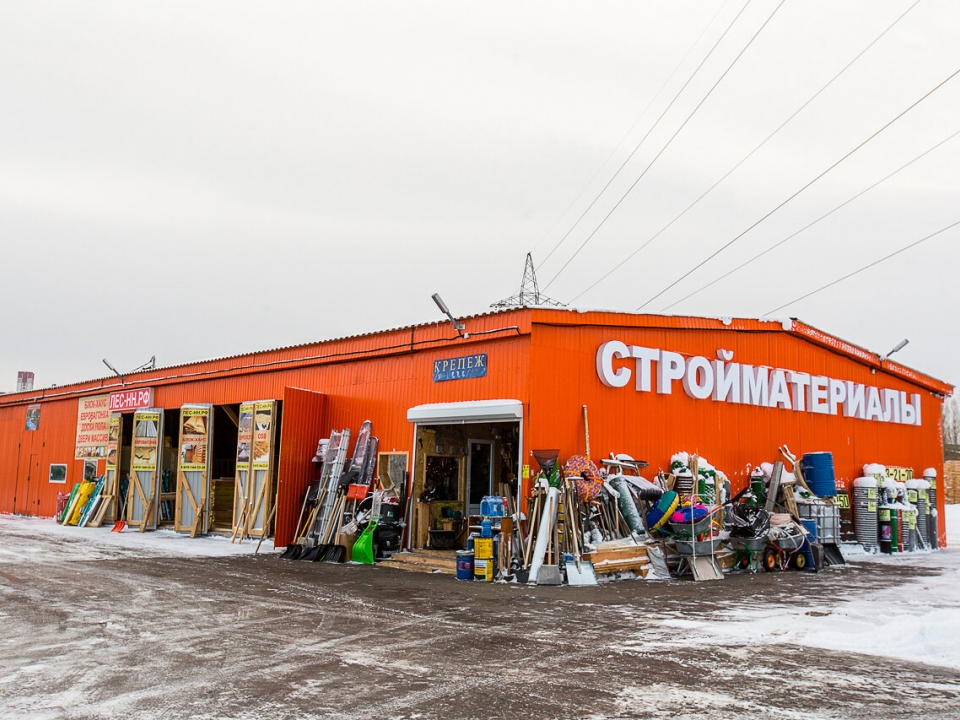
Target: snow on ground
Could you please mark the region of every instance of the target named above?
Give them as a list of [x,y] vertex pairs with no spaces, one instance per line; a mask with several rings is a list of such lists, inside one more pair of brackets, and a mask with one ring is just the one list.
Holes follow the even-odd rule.
[[960,669],[960,504],[946,507],[947,536],[954,538],[954,547],[936,552],[913,553],[908,555],[854,555],[848,561],[904,565],[941,571],[938,575],[922,577],[889,590],[856,591],[833,602],[807,606],[787,605],[776,603],[751,604],[740,608],[723,607],[702,620],[664,619],[661,625],[677,629],[678,642],[687,642],[691,634],[710,635],[730,645],[778,644],[787,643],[809,647],[868,654]]
[[[258,540],[247,539],[240,543],[231,543],[229,537],[211,535],[194,538],[165,529],[140,533],[136,530],[128,528],[118,533],[111,532],[112,524],[98,528],[63,526],[48,518],[39,518],[9,515],[0,515],[0,535],[32,535],[41,534],[62,540],[66,545],[62,552],[84,559],[98,559],[118,554],[131,555],[214,557],[249,554],[254,553]],[[12,552],[0,546],[0,558],[7,562],[29,559],[18,552]],[[273,539],[265,539],[260,548],[260,554],[274,552]]]

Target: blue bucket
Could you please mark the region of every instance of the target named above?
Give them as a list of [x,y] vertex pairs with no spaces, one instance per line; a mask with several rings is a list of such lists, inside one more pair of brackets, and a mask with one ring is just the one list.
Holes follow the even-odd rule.
[[818,497],[835,497],[837,493],[832,453],[828,452],[805,453],[800,460],[800,466],[805,480],[811,491]]
[[457,551],[456,578],[459,580],[473,580],[474,576],[474,552],[465,550],[463,551]]

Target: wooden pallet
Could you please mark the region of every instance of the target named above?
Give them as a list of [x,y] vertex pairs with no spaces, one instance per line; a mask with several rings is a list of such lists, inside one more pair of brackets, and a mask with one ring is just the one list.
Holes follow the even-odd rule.
[[455,552],[451,551],[439,551],[421,550],[416,552],[395,554],[388,560],[377,561],[378,566],[395,568],[409,571],[430,573],[439,572],[444,574],[455,575],[457,562]]

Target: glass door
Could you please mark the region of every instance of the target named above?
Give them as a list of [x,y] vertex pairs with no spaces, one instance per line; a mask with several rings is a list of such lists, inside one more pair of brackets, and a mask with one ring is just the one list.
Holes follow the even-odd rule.
[[485,440],[469,440],[467,478],[467,515],[479,515],[481,503],[484,496],[493,495],[493,442]]

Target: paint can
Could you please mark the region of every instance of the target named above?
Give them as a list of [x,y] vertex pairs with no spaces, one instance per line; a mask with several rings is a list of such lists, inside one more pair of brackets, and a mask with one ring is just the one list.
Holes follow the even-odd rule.
[[492,582],[493,576],[493,566],[494,562],[492,558],[488,559],[484,558],[474,558],[474,580],[485,582]]
[[463,550],[457,552],[456,577],[459,580],[472,580],[474,577],[474,555],[472,551]]

